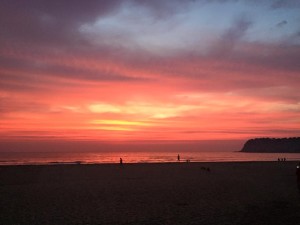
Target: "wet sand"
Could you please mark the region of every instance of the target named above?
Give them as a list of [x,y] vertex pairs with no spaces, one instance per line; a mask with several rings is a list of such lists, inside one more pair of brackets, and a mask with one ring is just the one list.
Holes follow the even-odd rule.
[[[156,164],[92,165],[59,165],[37,166],[0,166],[0,224],[8,225],[47,224],[55,225],[66,224],[152,224],[205,224],[235,224],[239,225],[248,224],[270,225],[283,224],[300,224],[300,195],[297,188],[295,171],[297,162],[245,162],[241,163],[178,163]],[[211,171],[206,171],[201,167],[209,167]]]

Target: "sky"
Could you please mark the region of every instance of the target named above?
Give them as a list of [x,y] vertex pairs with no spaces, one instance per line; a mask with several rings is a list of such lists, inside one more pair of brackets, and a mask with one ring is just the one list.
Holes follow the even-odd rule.
[[0,140],[16,142],[24,140],[122,141],[163,140],[237,140],[260,137],[300,137],[300,0],[175,0],[169,1],[151,0],[51,0],[0,0]]

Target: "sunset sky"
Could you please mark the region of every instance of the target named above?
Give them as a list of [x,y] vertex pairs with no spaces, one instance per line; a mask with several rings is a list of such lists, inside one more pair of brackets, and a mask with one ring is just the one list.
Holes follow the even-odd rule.
[[62,0],[1,0],[0,6],[0,141],[38,140],[82,140],[105,141],[159,140],[232,140],[259,137],[283,137],[300,136],[300,0],[175,0],[166,1],[158,0],[78,0],[74,1]]

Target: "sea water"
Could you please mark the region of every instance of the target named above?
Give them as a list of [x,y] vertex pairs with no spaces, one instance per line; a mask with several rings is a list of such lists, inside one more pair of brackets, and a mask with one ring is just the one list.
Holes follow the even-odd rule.
[[260,153],[226,152],[208,152],[203,151],[199,152],[173,152],[167,151],[169,152],[0,152],[0,165],[28,165],[61,164],[96,164],[119,163],[121,157],[124,163],[167,163],[178,162],[178,153],[180,156],[180,162],[185,162],[188,160],[191,162],[232,162],[255,161],[277,161],[280,157],[280,159],[284,158],[288,161],[300,160],[300,153]]

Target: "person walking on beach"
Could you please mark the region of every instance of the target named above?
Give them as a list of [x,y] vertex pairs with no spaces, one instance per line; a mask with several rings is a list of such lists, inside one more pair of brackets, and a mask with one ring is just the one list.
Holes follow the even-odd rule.
[[300,161],[299,163],[296,170],[297,180],[297,184],[299,192],[300,194]]
[[120,165],[123,165],[123,161],[121,157],[120,160]]
[[177,160],[180,161],[180,155],[178,153]]

